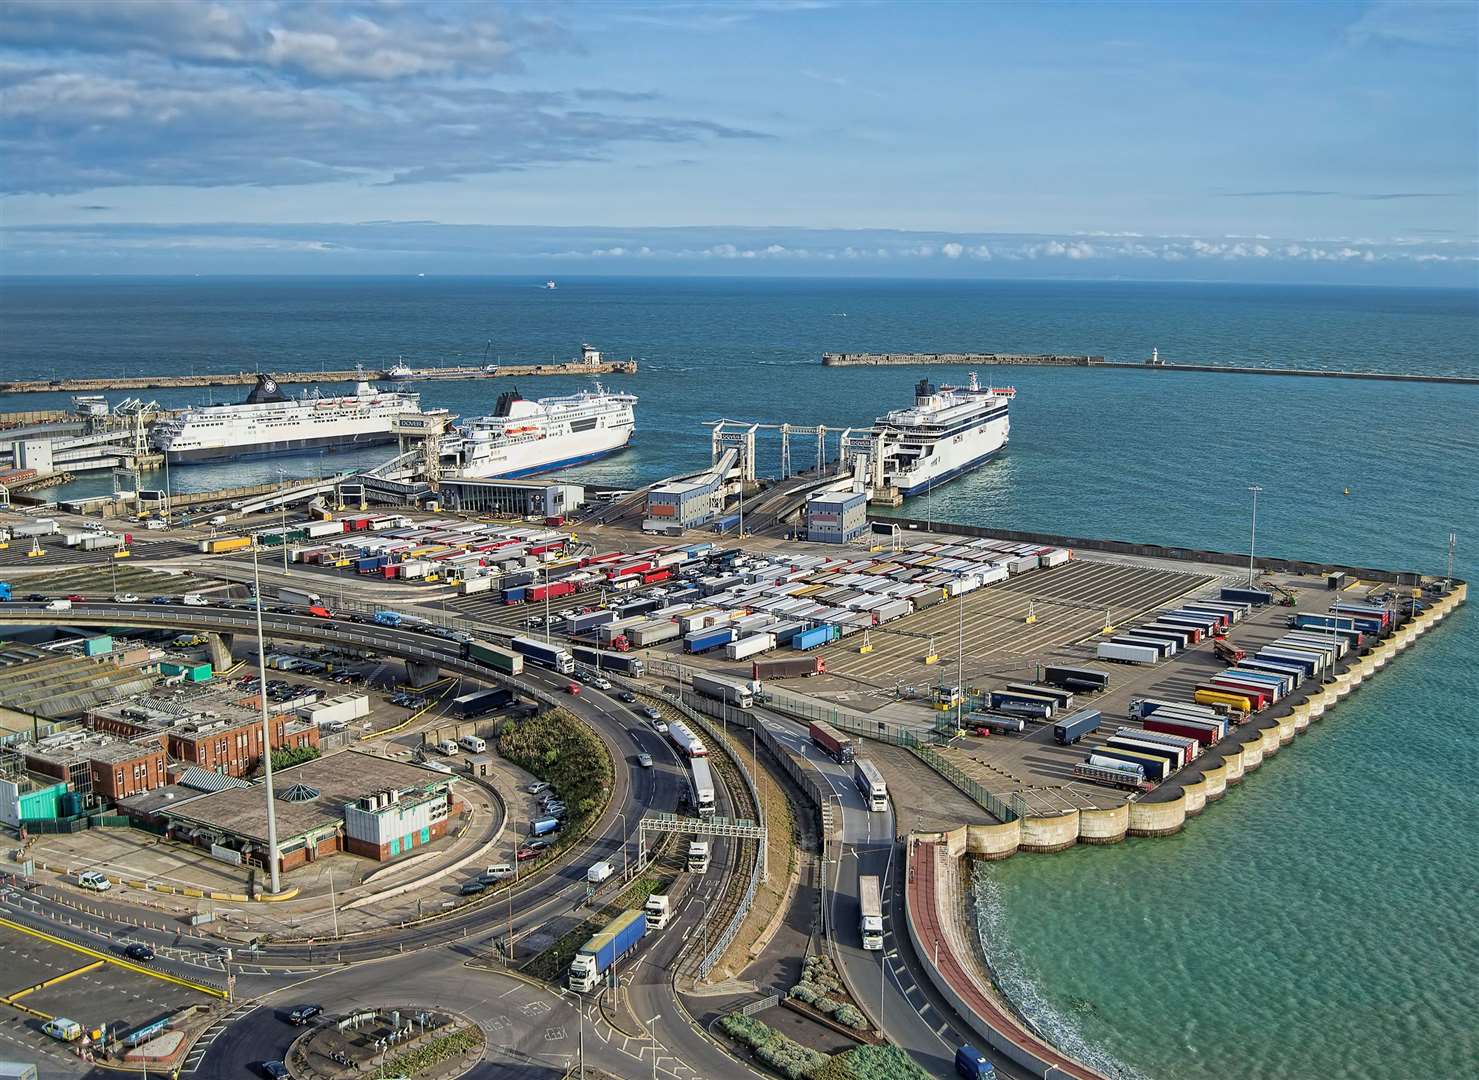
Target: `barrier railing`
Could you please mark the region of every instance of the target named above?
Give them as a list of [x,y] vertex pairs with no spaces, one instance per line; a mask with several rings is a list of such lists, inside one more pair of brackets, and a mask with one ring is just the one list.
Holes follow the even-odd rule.
[[797,719],[824,721],[843,733],[871,739],[908,749],[924,764],[961,791],[999,821],[1010,822],[1024,817],[1021,796],[1013,796],[1010,801],[997,796],[927,746],[926,741],[947,735],[942,729],[924,729],[876,719],[768,688],[761,693],[765,706]]

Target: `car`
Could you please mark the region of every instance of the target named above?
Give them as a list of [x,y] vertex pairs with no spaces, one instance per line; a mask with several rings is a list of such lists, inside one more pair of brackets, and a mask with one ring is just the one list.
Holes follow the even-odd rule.
[[649,705],[642,707],[640,711],[647,719],[655,721],[661,720],[662,716],[661,712],[655,707]]
[[639,767],[644,768],[653,768],[653,760],[651,756],[645,752],[638,754],[637,759]]
[[168,527],[167,523],[161,520],[155,519],[146,521],[145,526],[147,530],[163,530]]
[[63,1017],[55,1017],[42,1024],[41,1030],[47,1035],[54,1039],[64,1042],[73,1042],[80,1038],[83,1033],[82,1026],[77,1021]]
[[155,596],[151,598],[150,603],[158,605],[166,605],[174,603],[173,597],[165,596]]
[[123,950],[123,955],[127,958],[138,962],[147,963],[155,959],[155,950],[147,944],[142,942],[130,942]]
[[137,603],[141,600],[138,595],[130,593],[116,594],[113,600],[117,603]]
[[581,692],[580,684],[576,682],[571,682],[567,684],[566,691],[569,695],[578,696]]
[[296,1026],[303,1026],[323,1013],[323,1007],[318,1004],[300,1004],[287,1012],[286,1017],[287,1021]]
[[542,851],[548,849],[551,845],[551,841],[544,839],[533,839],[526,841],[524,846],[537,851]]
[[549,789],[550,785],[546,782],[532,782],[526,789],[529,794],[534,795],[538,795]]
[[268,1080],[292,1080],[291,1074],[282,1060],[269,1060],[257,1063],[257,1070]]
[[588,679],[589,683],[601,691],[608,691],[612,689],[612,684],[601,675],[597,674]]
[[520,862],[527,861],[538,857],[543,853],[543,849],[528,846],[524,846],[517,849],[516,853],[516,860]]
[[666,735],[668,731],[668,727],[666,723],[660,719],[652,721],[652,725],[655,732],[659,734]]
[[102,873],[95,871],[84,871],[78,875],[77,883],[81,888],[96,892],[103,892],[111,889],[111,881]]
[[468,881],[463,882],[459,889],[460,895],[467,896],[476,895],[485,891],[489,884],[480,878],[475,878]]
[[637,698],[635,694],[629,691],[622,691],[617,695],[619,700],[625,703],[631,704],[636,702]]
[[544,813],[548,816],[558,818],[566,816],[568,812],[567,807],[562,803],[557,804],[552,804],[545,808]]
[[45,594],[37,593],[31,593],[26,596],[27,602],[45,602],[48,598]]
[[81,603],[85,602],[85,597],[80,594],[70,594],[65,598],[69,601],[75,603]]

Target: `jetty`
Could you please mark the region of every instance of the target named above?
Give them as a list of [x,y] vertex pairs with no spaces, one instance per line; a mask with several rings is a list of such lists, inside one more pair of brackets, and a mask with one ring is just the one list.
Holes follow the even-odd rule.
[[[273,377],[278,384],[353,382],[366,379],[400,383],[553,376],[630,375],[637,373],[636,359],[608,361],[594,348],[584,344],[580,359],[559,362],[470,365],[415,368],[400,364],[384,370],[348,369],[274,372]],[[170,375],[108,376],[0,381],[0,393],[72,392],[104,390],[140,390],[244,386],[255,386],[259,371],[248,371]]]
[[1479,385],[1479,376],[1420,374],[1197,363],[1166,363],[1154,349],[1152,357],[1144,362],[1113,361],[1094,355],[955,353],[823,353],[822,364],[829,367],[943,365],[964,366],[1006,365],[1096,368],[1122,370],[1188,372],[1227,374],[1292,376],[1404,382]]

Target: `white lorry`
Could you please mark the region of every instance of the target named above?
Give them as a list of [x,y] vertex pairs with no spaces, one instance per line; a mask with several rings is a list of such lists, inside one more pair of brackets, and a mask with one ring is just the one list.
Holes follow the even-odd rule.
[[877,876],[868,875],[859,877],[860,925],[860,933],[863,950],[874,951],[883,949],[883,921],[881,897],[880,880]]
[[672,917],[672,913],[669,902],[669,897],[665,894],[650,894],[644,907],[648,933],[665,929]]
[[698,874],[706,873],[709,868],[710,858],[710,844],[706,841],[691,841],[688,846],[687,867],[689,873]]

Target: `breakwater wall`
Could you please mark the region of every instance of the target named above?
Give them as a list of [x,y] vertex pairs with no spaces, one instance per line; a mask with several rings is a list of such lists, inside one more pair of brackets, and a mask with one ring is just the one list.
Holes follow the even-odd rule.
[[921,837],[945,845],[950,857],[969,855],[996,860],[1021,852],[1047,853],[1064,850],[1079,844],[1113,844],[1132,836],[1151,837],[1173,835],[1233,786],[1332,711],[1338,703],[1430,631],[1466,600],[1467,584],[1458,582],[1449,593],[1432,601],[1425,610],[1405,622],[1388,637],[1350,661],[1330,681],[1305,692],[1297,701],[1288,701],[1242,725],[1150,795],[1106,808],[1082,808],[1051,815],[1031,815],[1002,824],[969,824]]
[[936,354],[914,353],[824,353],[822,359],[823,366],[979,365],[1074,366],[1096,366],[1104,363],[1104,357],[1084,355],[940,353]]
[[[501,365],[494,370],[477,367],[444,367],[413,370],[409,375],[390,377],[381,373],[357,370],[292,371],[272,374],[278,384],[353,382],[362,379],[403,382],[476,380],[509,377],[550,376],[585,376],[607,374],[636,374],[636,360],[593,363],[584,362]],[[20,393],[222,387],[255,385],[258,372],[232,372],[212,374],[122,376],[0,381],[0,393]]]
[[1004,365],[1095,368],[1160,372],[1191,372],[1246,375],[1268,375],[1470,385],[1479,385],[1479,377],[1473,376],[1337,370],[1215,364],[1110,361],[1099,355],[955,353],[823,353],[822,365],[830,367],[943,365],[966,366]]
[[[897,525],[905,529],[989,538],[1021,543],[1029,543],[1119,554],[1247,567],[1249,562],[1248,553],[1231,553],[1130,541],[1065,536],[1051,533],[978,527],[944,521],[876,516],[871,521],[887,526]],[[1329,572],[1342,571],[1365,580],[1412,586],[1420,584],[1421,576],[1418,572],[1347,566],[1270,556],[1256,556],[1254,566],[1263,571],[1286,572],[1304,576],[1323,576]]]

